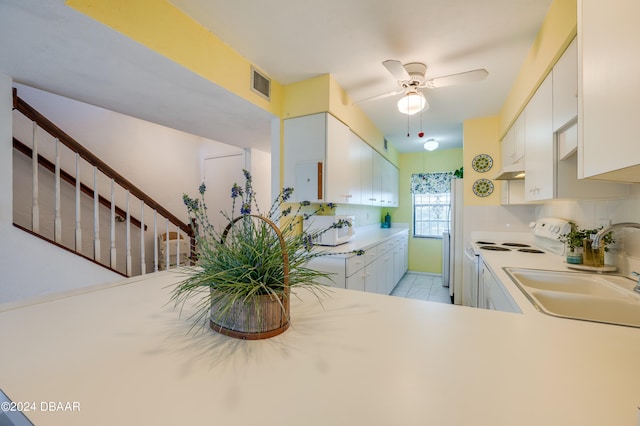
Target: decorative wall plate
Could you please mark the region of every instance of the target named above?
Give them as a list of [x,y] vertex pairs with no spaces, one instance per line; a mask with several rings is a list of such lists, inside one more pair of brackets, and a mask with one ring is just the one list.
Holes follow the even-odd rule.
[[475,171],[483,173],[488,171],[492,168],[493,162],[492,158],[486,154],[479,154],[473,158],[472,162],[472,166]]
[[494,185],[491,180],[487,179],[479,179],[474,182],[472,187],[474,194],[480,197],[484,197],[488,196],[492,193],[494,189]]

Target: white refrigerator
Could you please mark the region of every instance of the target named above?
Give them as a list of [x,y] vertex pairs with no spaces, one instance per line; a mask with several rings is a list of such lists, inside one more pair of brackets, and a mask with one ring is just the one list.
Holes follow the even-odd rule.
[[463,243],[463,194],[464,190],[463,185],[463,179],[453,178],[451,182],[450,213],[450,230],[443,233],[442,274],[443,286],[449,287],[449,293],[454,304],[462,305]]

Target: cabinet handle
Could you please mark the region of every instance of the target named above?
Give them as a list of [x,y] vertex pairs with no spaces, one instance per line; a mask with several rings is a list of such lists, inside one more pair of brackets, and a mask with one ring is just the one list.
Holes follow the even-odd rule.
[[345,194],[341,196],[348,198],[352,198],[352,195],[349,194]]

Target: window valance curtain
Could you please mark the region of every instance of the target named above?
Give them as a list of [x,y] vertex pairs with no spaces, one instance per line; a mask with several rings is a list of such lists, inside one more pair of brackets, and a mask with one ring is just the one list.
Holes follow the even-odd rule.
[[412,174],[411,179],[411,192],[415,194],[437,194],[450,192],[451,188],[451,182],[454,172],[438,172],[436,173],[424,173]]

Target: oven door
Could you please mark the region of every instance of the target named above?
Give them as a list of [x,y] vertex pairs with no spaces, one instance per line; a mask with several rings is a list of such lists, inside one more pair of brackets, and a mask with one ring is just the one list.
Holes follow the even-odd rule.
[[462,305],[476,307],[478,306],[478,296],[479,258],[471,247],[468,247],[464,252],[464,267],[463,282]]

